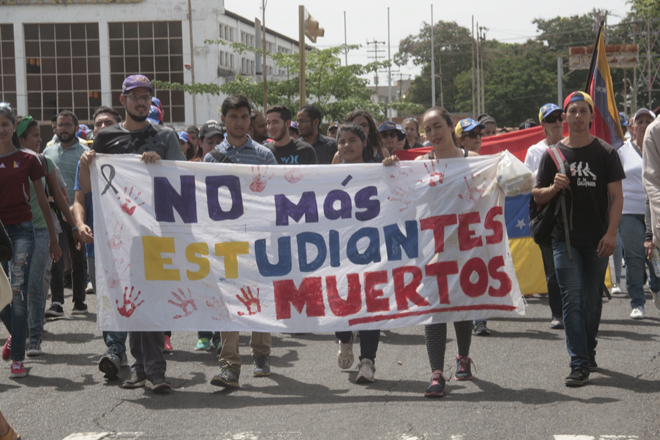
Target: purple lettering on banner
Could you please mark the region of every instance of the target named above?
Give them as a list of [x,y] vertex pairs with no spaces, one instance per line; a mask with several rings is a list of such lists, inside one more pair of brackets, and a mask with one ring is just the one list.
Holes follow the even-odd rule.
[[[324,214],[327,219],[334,220],[340,218],[344,219],[351,218],[352,204],[351,198],[349,194],[342,190],[333,190],[328,193],[324,202]],[[340,209],[336,210],[334,206],[336,201],[340,201]]]
[[291,244],[291,237],[281,237],[277,239],[278,245],[278,263],[272,265],[268,259],[266,248],[266,239],[255,240],[255,257],[259,272],[262,276],[273,277],[285,276],[291,272],[292,267]]
[[289,217],[291,217],[296,223],[299,222],[303,215],[305,216],[305,223],[318,223],[318,209],[317,207],[315,193],[311,191],[303,193],[298,204],[294,204],[284,194],[275,195],[276,219],[276,226],[289,225]]
[[410,260],[418,257],[418,233],[417,220],[405,221],[406,231],[406,236],[401,232],[397,224],[388,225],[383,228],[388,258],[389,261],[395,261],[402,260],[402,254],[401,249],[403,249]]
[[[242,216],[244,212],[244,208],[242,198],[240,181],[238,177],[226,175],[227,176],[208,176],[206,179],[207,199],[208,211],[210,219],[215,221],[230,220],[236,219]],[[228,188],[231,196],[232,204],[230,211],[223,211],[219,202],[219,193],[218,189],[223,186]]]
[[329,243],[330,253],[331,267],[340,267],[339,235],[338,231],[334,230],[329,230]]
[[[300,271],[303,272],[312,272],[320,268],[326,260],[327,254],[327,248],[323,236],[320,234],[312,232],[304,232],[297,235],[298,255]],[[315,246],[317,250],[317,257],[312,261],[308,263],[307,254],[307,245],[308,243]]]
[[355,218],[360,221],[365,221],[370,220],[378,216],[380,212],[380,201],[377,199],[372,199],[370,198],[379,194],[376,186],[370,186],[362,189],[355,194],[355,206],[359,209],[365,209],[365,211],[356,212]]
[[180,175],[181,193],[179,194],[166,177],[154,177],[154,192],[155,212],[157,221],[162,222],[175,222],[174,209],[179,213],[184,223],[196,223],[197,219],[195,189],[195,177],[191,175]]

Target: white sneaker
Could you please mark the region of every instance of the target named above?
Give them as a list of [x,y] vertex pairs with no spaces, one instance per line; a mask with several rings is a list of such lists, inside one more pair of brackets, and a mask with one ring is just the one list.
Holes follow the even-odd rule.
[[660,293],[651,291],[651,293],[654,303],[655,307],[660,310]]
[[633,309],[630,315],[630,318],[640,320],[645,318],[645,310],[643,306],[640,306]]
[[340,343],[340,348],[337,355],[337,359],[338,365],[340,369],[350,369],[354,362],[353,345],[353,335],[350,342],[346,343]]
[[611,290],[611,294],[621,294],[623,293],[621,289],[618,285],[613,285],[612,289]]
[[374,382],[375,368],[374,364],[371,360],[364,358],[358,365],[359,372],[356,379],[356,383],[361,384],[365,384]]
[[86,287],[86,292],[87,294],[91,294],[95,293],[95,291],[91,282],[88,282],[87,286]]

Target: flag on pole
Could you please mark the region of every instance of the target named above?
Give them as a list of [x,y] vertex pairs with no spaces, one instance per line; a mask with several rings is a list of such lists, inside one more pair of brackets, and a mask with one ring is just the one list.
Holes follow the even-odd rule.
[[620,147],[623,143],[623,132],[620,123],[619,113],[616,106],[613,85],[607,58],[603,32],[604,25],[601,23],[591,62],[589,73],[585,90],[592,98],[594,102],[594,107],[593,109],[595,117],[590,131],[594,135],[602,139],[616,148]]

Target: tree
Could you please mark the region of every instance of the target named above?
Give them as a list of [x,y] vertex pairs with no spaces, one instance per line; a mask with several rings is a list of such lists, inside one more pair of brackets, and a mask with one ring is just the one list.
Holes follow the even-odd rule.
[[[306,102],[317,106],[328,121],[342,121],[352,110],[361,109],[371,112],[376,119],[384,118],[384,106],[371,101],[372,92],[364,76],[375,71],[389,66],[388,62],[376,62],[365,65],[356,65],[342,66],[339,55],[343,55],[346,47],[338,46],[320,50],[311,50],[306,53],[306,67],[305,80]],[[299,88],[299,67],[298,54],[268,53],[265,54],[275,60],[278,68],[288,71],[287,79],[267,82],[268,105],[283,104],[294,111],[300,107]],[[251,77],[237,75],[234,80],[221,85],[213,84],[187,84],[169,83],[154,81],[154,87],[184,91],[191,94],[211,94],[215,95],[240,93],[246,95],[257,109],[261,109],[263,98],[263,82],[253,82]],[[262,55],[262,49],[247,46],[242,43],[229,43],[222,40],[207,40],[206,44],[217,44],[228,45],[237,53],[253,52]],[[349,51],[360,46],[348,46]]]
[[627,4],[631,5],[632,10],[634,14],[645,19],[656,18],[660,18],[660,3],[656,0],[627,0]]
[[[440,21],[434,24],[435,56],[436,75],[440,73],[440,65],[442,69],[442,76],[436,78],[436,100],[439,105],[440,85],[442,85],[444,97],[444,105],[450,111],[456,111],[455,101],[456,89],[452,86],[454,79],[461,73],[471,69],[472,61],[472,40],[470,30],[460,26],[455,22],[448,22]],[[410,35],[400,42],[399,51],[394,57],[394,62],[398,65],[404,65],[411,61],[415,65],[422,66],[422,74],[415,78],[408,92],[408,99],[427,108],[431,106],[432,101],[431,86],[431,26],[425,22],[417,35]]]

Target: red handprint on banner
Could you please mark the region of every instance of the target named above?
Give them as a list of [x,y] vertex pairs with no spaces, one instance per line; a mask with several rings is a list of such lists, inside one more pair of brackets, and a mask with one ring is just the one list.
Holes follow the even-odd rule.
[[265,188],[268,181],[273,177],[274,173],[269,176],[267,175],[268,169],[268,165],[264,165],[264,170],[262,174],[260,165],[255,166],[251,167],[254,177],[251,184],[249,186],[250,190],[254,192],[262,192]]
[[[423,163],[428,173],[430,178],[428,184],[431,188],[439,184],[442,184],[444,180],[444,173],[447,169],[448,165],[446,163],[444,170],[440,173],[440,164],[436,161],[432,161],[430,168],[427,163]],[[423,179],[418,182],[420,183],[424,183]],[[436,170],[436,164],[438,164],[438,170]]]
[[107,231],[105,235],[109,237],[109,239],[107,243],[109,248],[115,250],[119,248],[123,245],[122,235],[124,226],[124,224],[119,222],[120,221],[115,221],[114,230],[113,228],[113,233],[111,236]]
[[138,291],[134,298],[133,297],[134,286],[131,286],[130,294],[128,291],[128,287],[125,287],[123,298],[123,303],[122,307],[119,307],[119,301],[116,299],[117,309],[120,315],[125,317],[130,318],[137,308],[145,302],[143,300],[136,304],[137,301],[140,295],[141,291]]
[[221,296],[218,297],[212,297],[210,301],[206,301],[207,306],[214,312],[215,316],[212,316],[212,320],[221,321],[230,317],[230,313],[226,304]]
[[141,194],[142,193],[136,190],[136,194],[133,196],[134,187],[131,187],[127,195],[128,188],[124,186],[124,192],[123,197],[121,195],[117,195],[117,199],[121,202],[122,198],[124,199],[124,203],[121,205],[121,209],[131,217],[135,211],[137,207],[145,204],[145,202],[138,203],[140,202],[138,200]]
[[180,295],[175,292],[170,293],[179,301],[177,302],[171,299],[167,301],[173,305],[180,308],[184,313],[181,315],[175,315],[172,319],[178,319],[189,316],[195,311],[197,311],[197,307],[192,296],[190,289],[188,289],[188,297],[183,290],[179,288],[178,291]]
[[[256,298],[253,294],[250,288],[246,286],[245,288],[241,288],[242,297],[237,294],[236,296],[239,301],[244,304],[247,309],[247,313],[243,312],[237,312],[239,316],[250,315],[254,315],[261,312],[261,306],[259,298],[259,288],[256,289]],[[256,310],[253,309],[256,308]]]
[[406,184],[395,187],[391,190],[391,194],[387,199],[391,201],[401,203],[402,207],[398,209],[402,212],[410,207],[410,205],[414,202],[412,194],[413,190]]
[[293,167],[295,168],[285,171],[285,172],[284,176],[287,181],[292,184],[295,184],[301,180],[305,177],[311,174],[311,172],[309,173],[304,173],[301,171],[299,167]]
[[117,270],[110,272],[104,269],[106,276],[107,283],[108,287],[113,288],[117,288],[120,284],[120,279],[127,271],[130,267],[130,263],[126,262],[122,257],[120,260],[115,259],[112,267]]
[[479,183],[473,174],[470,182],[467,177],[464,177],[464,181],[467,187],[467,194],[459,194],[458,197],[464,200],[469,203],[473,204],[477,202],[479,198],[481,198],[484,192],[484,188],[482,188],[485,179]]

